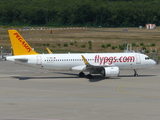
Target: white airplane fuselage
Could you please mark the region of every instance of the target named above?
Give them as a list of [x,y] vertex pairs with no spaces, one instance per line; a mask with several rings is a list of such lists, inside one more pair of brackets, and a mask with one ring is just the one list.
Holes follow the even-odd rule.
[[55,70],[70,70],[85,71],[84,67],[86,66],[81,56],[82,55],[85,57],[90,64],[99,66],[112,65],[116,66],[120,69],[137,69],[146,68],[155,65],[156,63],[155,61],[151,59],[146,55],[138,53],[82,53],[78,53],[76,54],[43,54],[31,55],[27,55],[11,56],[6,58],[7,60],[27,64],[33,66],[42,68],[46,69]]
[[120,70],[123,69],[130,69],[134,70],[134,76],[138,76],[137,72],[135,71],[138,69],[150,67],[156,64],[156,62],[148,57],[148,56],[143,54],[137,53],[86,53],[66,54],[40,54],[34,51],[24,38],[19,34],[17,30],[8,30],[13,50],[13,52],[14,56],[6,57],[6,60],[15,62],[21,64],[47,69],[52,70],[71,70],[80,71],[79,75],[80,77],[84,77],[85,76],[84,72],[88,72],[90,73],[86,76],[89,78],[93,78],[91,74],[100,74],[106,78],[119,76]]

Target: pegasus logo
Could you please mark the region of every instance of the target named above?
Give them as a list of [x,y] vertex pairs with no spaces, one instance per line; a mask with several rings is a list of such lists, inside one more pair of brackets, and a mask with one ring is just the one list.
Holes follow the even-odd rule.
[[27,51],[30,52],[32,50],[29,46],[18,33],[14,33],[14,34],[18,40]]

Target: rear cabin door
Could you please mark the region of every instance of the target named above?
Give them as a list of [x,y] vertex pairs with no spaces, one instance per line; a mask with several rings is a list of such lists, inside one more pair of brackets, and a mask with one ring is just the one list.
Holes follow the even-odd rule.
[[42,65],[42,57],[41,56],[37,56],[37,65]]

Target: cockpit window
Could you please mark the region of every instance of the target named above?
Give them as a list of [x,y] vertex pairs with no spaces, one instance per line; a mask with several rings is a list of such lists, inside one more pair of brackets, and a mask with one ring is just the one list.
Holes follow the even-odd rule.
[[149,57],[145,57],[145,60],[149,60],[150,58]]

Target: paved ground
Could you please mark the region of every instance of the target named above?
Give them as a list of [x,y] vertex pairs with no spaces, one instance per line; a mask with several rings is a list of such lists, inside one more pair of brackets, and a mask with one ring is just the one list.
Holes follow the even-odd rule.
[[0,120],[13,120],[17,119],[22,120],[152,120],[159,120],[160,118],[160,64],[152,68],[138,71],[139,77],[133,77],[133,71],[121,71],[121,74],[119,78],[105,79],[100,76],[96,76],[91,80],[84,78],[78,78],[78,77],[76,72],[61,71],[57,72],[32,68],[25,66],[18,65],[8,62],[0,61]]

